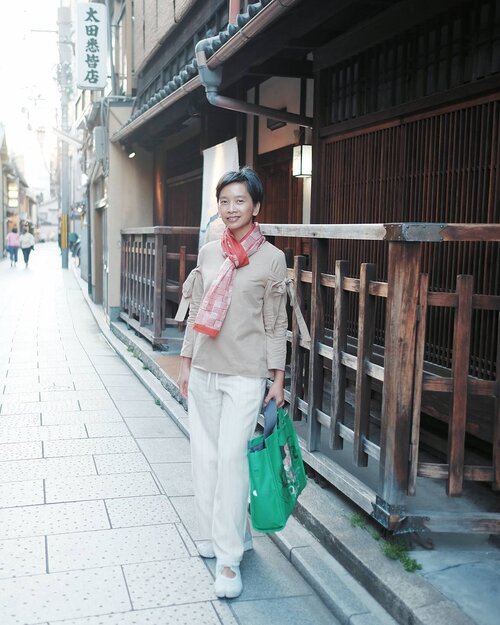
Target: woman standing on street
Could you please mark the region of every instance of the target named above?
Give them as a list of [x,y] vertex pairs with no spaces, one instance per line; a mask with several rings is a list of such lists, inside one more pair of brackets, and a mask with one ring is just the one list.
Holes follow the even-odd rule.
[[6,238],[6,242],[7,250],[9,254],[11,263],[11,267],[17,265],[19,245],[20,245],[20,238],[18,232],[17,227],[13,227],[11,231],[7,234]]
[[180,391],[188,400],[194,493],[200,533],[209,540],[197,544],[201,557],[217,558],[215,588],[218,597],[236,598],[243,591],[239,567],[244,551],[252,548],[247,515],[249,480],[247,460],[247,444],[254,432],[266,388],[266,378],[274,377],[263,404],[275,399],[278,407],[284,404],[284,375],[286,352],[286,264],[283,252],[267,242],[254,219],[259,212],[263,195],[262,182],[249,166],[238,171],[226,173],[219,181],[216,190],[219,214],[226,227],[221,240],[208,243],[199,251],[198,266],[190,274],[183,287],[184,302],[190,301],[190,311],[181,355],[182,361],[179,382]]
[[30,233],[28,226],[25,226],[23,232],[20,237],[20,246],[24,257],[25,267],[28,267],[30,253],[34,249],[35,241],[33,234]]

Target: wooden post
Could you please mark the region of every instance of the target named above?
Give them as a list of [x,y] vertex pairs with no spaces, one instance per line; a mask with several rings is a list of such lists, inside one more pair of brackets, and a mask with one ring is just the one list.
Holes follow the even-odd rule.
[[154,245],[154,241],[150,241],[148,236],[145,242],[145,273],[144,277],[145,287],[145,295],[144,304],[146,323],[147,325],[151,325],[153,320],[153,306],[152,295],[153,287],[152,282],[153,278],[152,263],[152,246]]
[[345,398],[346,376],[345,365],[342,364],[342,353],[346,351],[347,345],[347,294],[343,288],[343,280],[347,273],[349,262],[344,260],[336,261],[335,278],[334,309],[333,334],[332,377],[331,422],[330,433],[330,446],[334,449],[343,449],[343,439],[339,434],[339,424],[344,423],[345,409]]
[[[179,263],[178,286],[178,301],[180,304],[182,297],[182,293],[183,285],[186,279],[186,260],[187,248],[184,244],[184,246],[180,246],[179,255]],[[177,322],[177,329],[182,330],[184,322]],[[175,310],[174,313],[175,316]]]
[[470,350],[470,341],[472,310],[473,276],[459,275],[457,279],[457,291],[458,301],[455,313],[453,353],[452,369],[453,373],[453,388],[452,411],[450,417],[448,432],[448,455],[449,473],[447,485],[447,494],[451,496],[461,495],[463,483],[465,456],[465,440],[467,409],[467,394]]
[[380,454],[379,494],[384,503],[390,506],[399,506],[404,504],[408,482],[410,439],[410,430],[412,410],[418,296],[419,292],[419,269],[420,245],[415,243],[389,241],[388,273],[388,291],[385,333],[384,381],[382,403]]
[[134,312],[135,316],[139,317],[140,307],[140,236],[135,238],[134,245],[135,266],[134,277]]
[[154,253],[155,245],[154,236],[149,239],[148,245],[148,322],[151,326],[153,324],[154,316]]
[[311,339],[309,364],[308,412],[307,451],[314,451],[319,448],[320,440],[321,426],[316,417],[316,408],[321,408],[322,402],[324,377],[322,361],[318,351],[318,344],[324,328],[324,308],[320,282],[322,269],[326,269],[327,249],[328,242],[324,239],[314,239],[312,243],[312,250],[311,267],[312,273],[311,296]]
[[375,308],[374,297],[369,294],[369,282],[375,279],[376,268],[375,264],[363,263],[361,267],[360,280],[358,324],[357,368],[356,373],[355,406],[353,452],[353,458],[356,466],[368,466],[368,456],[363,449],[363,441],[368,438],[369,428],[371,390],[371,380],[366,371],[366,364],[372,357],[375,328]]
[[167,326],[165,320],[167,317],[167,237],[165,236],[161,238],[163,242],[161,252],[162,264],[162,278],[161,301],[161,326],[162,332]]
[[187,249],[185,245],[180,247],[179,258],[179,271],[178,282],[179,288],[178,292],[179,302],[180,302],[182,295],[182,287],[186,279],[186,257]]
[[286,262],[287,267],[289,268],[294,267],[294,250],[291,248],[286,248],[282,251],[284,251]]
[[416,346],[415,362],[414,393],[413,409],[411,431],[411,435],[410,464],[409,473],[408,494],[413,496],[416,492],[416,482],[418,470],[420,430],[420,424],[422,397],[424,359],[427,311],[428,274],[421,274],[420,279],[419,312]]
[[138,248],[137,239],[134,235],[132,246],[132,288],[131,311],[131,316],[137,313],[137,290],[138,282],[137,284],[138,262]]
[[125,308],[128,315],[130,315],[131,289],[132,254],[132,249],[131,236],[127,235],[126,240],[126,283]]
[[[300,337],[299,326],[295,314],[292,315],[291,364],[290,406],[289,410],[292,420],[301,420],[301,414],[298,410],[297,405],[297,397],[299,396],[303,378],[304,350],[300,346]],[[302,308],[302,288],[301,273],[305,266],[306,260],[304,256],[296,256],[294,260],[294,284],[296,296],[296,306]]]
[[124,301],[125,285],[124,277],[125,273],[124,269],[125,265],[125,256],[123,236],[121,236],[120,247],[120,310],[123,310]]
[[500,365],[500,312],[498,316],[497,333],[497,371],[496,380],[495,401],[495,405],[493,417],[494,418],[493,437],[492,445],[493,449],[493,463],[494,479],[492,485],[493,490],[498,491],[500,490],[500,375],[499,371]]
[[164,282],[163,269],[163,256],[162,252],[164,235],[155,232],[154,239],[154,287],[153,322],[153,346],[155,345],[155,341],[161,337],[162,331],[162,315],[161,311],[162,307],[163,287]]
[[122,235],[121,238],[122,270],[122,277],[121,310],[128,312],[128,257],[128,247],[129,249],[128,240],[129,239],[128,235]]
[[147,235],[143,234],[139,245],[139,269],[138,273],[139,285],[139,295],[138,299],[139,309],[139,319],[140,327],[144,325],[145,318],[144,314],[145,296],[145,251],[146,239]]

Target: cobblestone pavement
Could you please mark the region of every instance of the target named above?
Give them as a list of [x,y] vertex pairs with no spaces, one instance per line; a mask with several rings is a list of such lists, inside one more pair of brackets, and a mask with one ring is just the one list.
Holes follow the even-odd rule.
[[241,567],[245,588],[239,600],[218,601],[213,590],[213,563],[198,558],[193,540],[199,539],[193,508],[188,440],[111,348],[95,322],[71,271],[62,271],[58,248],[53,244],[38,244],[26,270],[21,262],[13,269],[7,260],[0,261],[1,306],[0,313],[0,625],[56,625],[185,625],[285,625],[331,625],[338,623],[304,579],[266,536],[254,536],[255,549],[247,555]]

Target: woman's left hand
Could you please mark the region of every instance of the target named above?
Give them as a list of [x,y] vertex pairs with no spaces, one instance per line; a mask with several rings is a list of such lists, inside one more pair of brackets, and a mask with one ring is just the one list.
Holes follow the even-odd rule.
[[267,405],[271,399],[275,399],[277,407],[282,407],[284,404],[284,372],[279,370],[275,371],[274,381],[269,390],[264,400],[264,405]]

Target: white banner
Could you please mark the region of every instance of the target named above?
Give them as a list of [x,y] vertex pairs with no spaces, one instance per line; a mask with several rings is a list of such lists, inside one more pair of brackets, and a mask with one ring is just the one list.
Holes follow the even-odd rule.
[[200,227],[199,247],[209,241],[220,237],[224,227],[222,220],[218,216],[218,210],[215,191],[217,184],[222,175],[229,171],[237,171],[239,167],[238,147],[236,137],[207,149],[203,151],[203,178],[202,201],[202,209]]
[[107,79],[107,43],[108,39],[107,26],[107,12],[105,4],[91,3],[78,3],[77,8],[76,57],[76,83],[79,88],[92,90],[105,88]]

